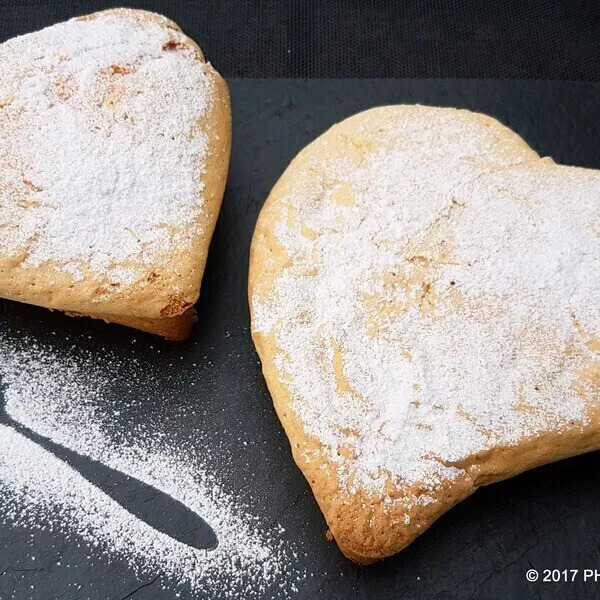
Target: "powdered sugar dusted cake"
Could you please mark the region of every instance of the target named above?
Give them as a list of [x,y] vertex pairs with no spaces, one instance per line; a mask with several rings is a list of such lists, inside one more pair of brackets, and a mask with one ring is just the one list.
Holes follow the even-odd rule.
[[600,447],[600,171],[561,166],[540,157],[515,134],[487,116],[459,110],[410,106],[391,106],[363,112],[331,128],[297,156],[276,185],[260,215],[252,244],[249,287],[253,335],[273,401],[291,442],[294,457],[310,483],[332,533],[345,555],[366,564],[401,550],[450,507],[480,487],[538,465]]
[[227,174],[231,136],[229,97],[226,83],[204,58],[198,46],[165,17],[143,11],[116,9],[73,20],[0,44],[0,296],[7,298],[119,322],[177,339],[189,334],[209,244],[220,206]]

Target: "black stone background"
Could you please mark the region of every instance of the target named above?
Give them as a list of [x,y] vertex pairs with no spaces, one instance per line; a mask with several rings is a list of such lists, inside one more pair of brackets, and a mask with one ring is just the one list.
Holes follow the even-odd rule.
[[[383,563],[365,568],[350,564],[324,536],[325,524],[304,479],[294,465],[285,438],[271,404],[249,334],[246,294],[248,250],[257,214],[274,182],[297,151],[331,124],[365,107],[392,102],[415,102],[468,107],[494,115],[523,135],[537,150],[562,162],[600,168],[597,144],[600,132],[600,84],[427,80],[230,80],[235,128],[230,177],[224,203],[211,248],[198,309],[200,320],[189,343],[172,344],[116,326],[70,318],[38,308],[0,301],[0,320],[12,337],[24,332],[57,348],[77,346],[102,356],[106,347],[129,363],[133,357],[154,376],[139,388],[140,396],[157,396],[156,385],[169,402],[149,400],[136,419],[168,422],[175,436],[200,429],[219,441],[214,450],[212,466],[228,491],[249,501],[254,512],[267,522],[277,520],[301,548],[301,561],[314,576],[302,587],[298,598],[364,599],[377,598],[419,599],[600,598],[600,584],[528,584],[523,575],[528,568],[600,568],[599,452],[547,466],[481,490],[446,515],[405,551]],[[64,537],[16,528],[5,522],[0,529],[0,599],[165,599],[174,597],[173,591],[161,591],[159,581],[135,591],[155,578],[138,579],[120,562],[89,555],[89,550]],[[117,409],[127,401],[127,392],[116,376],[114,396],[105,400]],[[195,420],[177,418],[180,406],[203,408]],[[34,569],[29,555],[37,556]],[[182,598],[193,597],[181,589]]]
[[[599,452],[533,470],[514,479],[484,488],[452,510],[401,554],[376,565],[361,568],[347,561],[324,536],[326,526],[307,485],[292,461],[287,441],[274,412],[250,338],[246,294],[248,250],[256,217],[273,184],[298,150],[333,123],[362,109],[381,104],[404,102],[466,107],[493,115],[522,135],[536,150],[563,163],[600,168],[600,83],[514,80],[402,79],[244,79],[229,77],[235,129],[230,175],[223,207],[212,244],[198,308],[200,319],[189,342],[174,345],[124,328],[84,319],[74,319],[37,308],[0,300],[0,325],[10,337],[29,336],[58,349],[76,347],[102,356],[107,349],[129,364],[136,358],[141,369],[153,374],[138,392],[150,398],[141,411],[131,415],[123,373],[115,376],[114,394],[105,401],[116,410],[123,404],[122,418],[165,422],[165,430],[185,439],[200,429],[214,444],[210,465],[228,492],[245,500],[265,523],[279,522],[299,547],[299,562],[313,575],[301,587],[298,598],[365,599],[372,598],[462,600],[600,598],[600,582],[558,584],[525,581],[526,569],[600,569]],[[124,562],[93,553],[74,538],[14,526],[0,515],[0,599],[71,600],[172,599],[177,591],[183,599],[195,598],[186,588],[164,590],[156,576],[137,578]],[[100,8],[101,2],[19,2],[0,2],[0,39],[76,14]],[[198,2],[149,3],[145,5],[193,25],[191,10],[200,10]],[[182,407],[201,407],[194,419],[180,417]],[[580,52],[593,56],[584,42]],[[202,45],[202,36],[186,27]],[[455,75],[446,65],[441,72]],[[504,76],[492,70],[491,78]]]

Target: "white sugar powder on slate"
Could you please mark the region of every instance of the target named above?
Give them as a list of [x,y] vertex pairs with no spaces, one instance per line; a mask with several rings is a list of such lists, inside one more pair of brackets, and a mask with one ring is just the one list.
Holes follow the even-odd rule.
[[111,360],[100,365],[94,360],[75,359],[29,342],[23,351],[0,335],[0,376],[8,415],[28,428],[64,446],[156,487],[184,504],[203,518],[212,528],[219,541],[215,550],[199,550],[181,543],[154,529],[132,515],[67,464],[8,426],[0,424],[0,510],[5,518],[17,524],[54,529],[80,537],[99,552],[124,558],[141,574],[163,573],[166,582],[185,583],[201,593],[219,589],[221,594],[232,598],[261,596],[271,585],[280,586],[287,595],[305,575],[295,568],[296,554],[292,546],[283,541],[281,527],[270,525],[266,527],[219,485],[218,476],[210,467],[210,447],[206,447],[206,457],[199,456],[184,444],[174,442],[151,426],[142,424],[134,431],[107,432],[116,426],[102,401],[111,384]]

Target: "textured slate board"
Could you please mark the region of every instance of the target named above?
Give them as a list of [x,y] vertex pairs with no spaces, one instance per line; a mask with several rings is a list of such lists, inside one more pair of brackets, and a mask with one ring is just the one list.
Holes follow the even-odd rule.
[[[600,83],[432,80],[229,80],[233,103],[234,142],[230,176],[224,204],[213,241],[198,308],[200,320],[189,343],[171,344],[122,328],[88,320],[73,319],[38,308],[0,301],[0,325],[14,338],[25,333],[55,347],[79,347],[102,355],[105,348],[122,356],[127,368],[115,375],[115,395],[105,399],[116,410],[128,401],[121,386],[135,357],[142,372],[155,374],[137,392],[148,399],[139,410],[123,410],[121,427],[145,421],[158,423],[168,435],[191,440],[201,430],[204,438],[197,451],[211,445],[210,465],[228,491],[245,499],[265,523],[278,521],[298,544],[301,562],[312,575],[302,586],[298,597],[342,599],[400,598],[450,600],[473,599],[600,598],[600,583],[527,583],[526,569],[600,568],[599,453],[563,461],[483,489],[451,511],[400,555],[366,569],[349,563],[324,536],[326,527],[307,485],[292,461],[287,442],[274,412],[250,338],[246,295],[248,250],[256,217],[270,189],[296,152],[333,123],[361,109],[388,103],[411,102],[467,107],[489,113],[515,129],[538,151],[564,163],[600,168]],[[0,600],[172,599],[175,591],[162,589],[156,576],[138,579],[123,562],[98,555],[60,535],[18,528],[6,522],[0,524]],[[182,405],[199,408],[194,419],[183,416]],[[181,588],[181,599],[193,598],[188,589]]]

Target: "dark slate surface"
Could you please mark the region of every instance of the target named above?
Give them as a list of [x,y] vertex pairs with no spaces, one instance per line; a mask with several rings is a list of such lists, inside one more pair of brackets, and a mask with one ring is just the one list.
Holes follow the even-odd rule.
[[[275,415],[250,338],[246,294],[248,250],[256,217],[272,185],[298,150],[333,123],[361,109],[386,103],[416,102],[473,108],[489,113],[515,129],[538,151],[564,163],[600,168],[600,84],[503,81],[417,80],[235,80],[230,80],[234,123],[234,145],[228,188],[211,249],[198,310],[201,318],[189,343],[171,344],[119,327],[83,319],[73,319],[41,309],[0,300],[0,325],[15,339],[25,333],[57,348],[81,348],[101,356],[107,349],[123,358],[123,370],[115,373],[114,396],[105,398],[109,409],[122,407],[122,427],[149,420],[168,434],[185,439],[202,430],[197,452],[211,444],[210,466],[227,491],[246,500],[264,523],[278,521],[298,544],[302,564],[314,575],[301,587],[298,598],[358,599],[389,598],[426,600],[600,598],[600,583],[583,582],[581,572],[573,583],[527,583],[526,570],[600,568],[599,453],[570,459],[483,489],[451,511],[400,555],[368,568],[351,565],[325,537],[325,525],[307,485],[293,463],[285,437]],[[183,600],[194,597],[186,588],[162,590],[159,574],[138,579],[124,562],[93,553],[71,537],[21,528],[4,521],[0,526],[0,599],[70,600],[171,599],[177,590]],[[125,386],[132,367],[153,375],[137,389]],[[151,397],[136,410],[126,405],[135,394]],[[186,417],[182,407],[198,407],[195,418]]]

